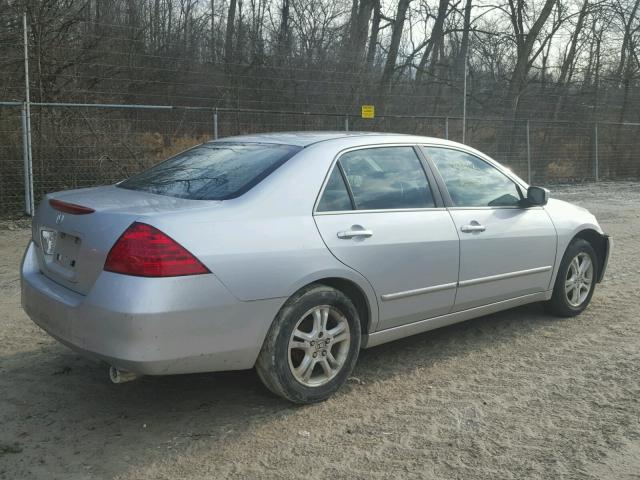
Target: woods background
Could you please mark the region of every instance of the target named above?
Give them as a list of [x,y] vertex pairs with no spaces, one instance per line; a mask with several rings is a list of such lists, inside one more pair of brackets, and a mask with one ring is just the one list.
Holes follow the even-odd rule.
[[[593,180],[595,162],[601,178],[640,177],[640,129],[638,83],[639,0],[401,0],[397,2],[373,0],[85,0],[0,1],[0,101],[24,101],[25,93],[22,14],[27,12],[31,100],[40,104],[61,102],[205,107],[210,110],[105,109],[35,105],[32,109],[34,179],[37,196],[49,191],[118,180],[172,153],[212,137],[213,110],[218,107],[220,136],[257,131],[312,129],[344,129],[347,120],[351,129],[396,131],[462,139],[463,90],[467,65],[466,143],[485,151],[523,175],[539,182]],[[0,212],[14,214],[22,209],[23,175],[20,111],[16,107],[0,108]],[[358,119],[361,104],[374,104],[376,120]]]

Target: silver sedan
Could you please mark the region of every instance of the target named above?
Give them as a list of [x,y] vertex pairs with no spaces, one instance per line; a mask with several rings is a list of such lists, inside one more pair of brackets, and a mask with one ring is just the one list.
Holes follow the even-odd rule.
[[579,315],[587,306],[606,269],[611,243],[589,211],[550,197],[546,189],[531,186],[483,154],[462,144],[426,137],[384,134],[318,132],[269,134],[230,138],[197,146],[116,185],[61,192],[45,196],[33,220],[32,238],[22,262],[22,304],[33,321],[62,343],[82,353],[108,362],[114,383],[142,376],[255,368],[267,388],[292,402],[307,403],[326,399],[344,383],[354,368],[360,349],[531,302],[544,302],[552,313],[563,316]]

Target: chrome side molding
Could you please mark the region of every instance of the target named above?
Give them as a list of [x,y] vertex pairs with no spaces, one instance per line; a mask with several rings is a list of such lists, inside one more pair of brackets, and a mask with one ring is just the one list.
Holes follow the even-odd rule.
[[399,339],[445,326],[479,317],[533,302],[550,300],[552,294],[552,290],[530,294],[482,306],[431,318],[400,326],[387,329],[362,336],[362,348],[368,348]]
[[433,292],[455,288],[457,287],[457,282],[452,282],[454,283],[449,283],[427,287],[406,291],[382,295],[381,296],[382,301],[394,300]]
[[544,266],[535,268],[511,272],[495,275],[456,282],[437,285],[416,289],[381,295],[381,300],[386,301],[399,299],[453,288],[471,286],[484,283],[518,277],[533,274],[545,272],[553,270],[551,266]]
[[464,287],[469,286],[495,281],[513,278],[527,275],[545,272],[552,270],[552,266],[543,266],[545,267],[540,267],[501,274],[460,281],[458,284],[459,287]]

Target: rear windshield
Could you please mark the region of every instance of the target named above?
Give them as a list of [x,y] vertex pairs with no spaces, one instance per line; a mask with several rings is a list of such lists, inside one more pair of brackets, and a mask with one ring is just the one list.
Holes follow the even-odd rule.
[[141,191],[181,198],[203,200],[223,200],[238,197],[253,187],[299,151],[301,147],[275,144],[239,143],[212,143],[199,146],[179,154],[149,169],[118,184],[122,188]]

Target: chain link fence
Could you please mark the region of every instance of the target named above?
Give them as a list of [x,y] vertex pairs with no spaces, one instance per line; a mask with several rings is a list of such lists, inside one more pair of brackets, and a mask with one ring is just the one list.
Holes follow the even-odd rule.
[[[486,153],[532,183],[544,185],[559,183],[640,178],[640,124],[561,122],[467,118],[465,122],[458,117],[382,116],[370,119],[341,114],[320,114],[280,111],[218,109],[186,107],[120,105],[36,104],[31,106],[31,145],[33,194],[35,203],[47,192],[113,183],[127,177],[182,150],[217,137],[262,132],[308,130],[380,131],[415,134],[462,141],[464,128],[466,144]],[[0,103],[0,217],[17,217],[29,211],[29,185],[26,125],[21,103]]]

